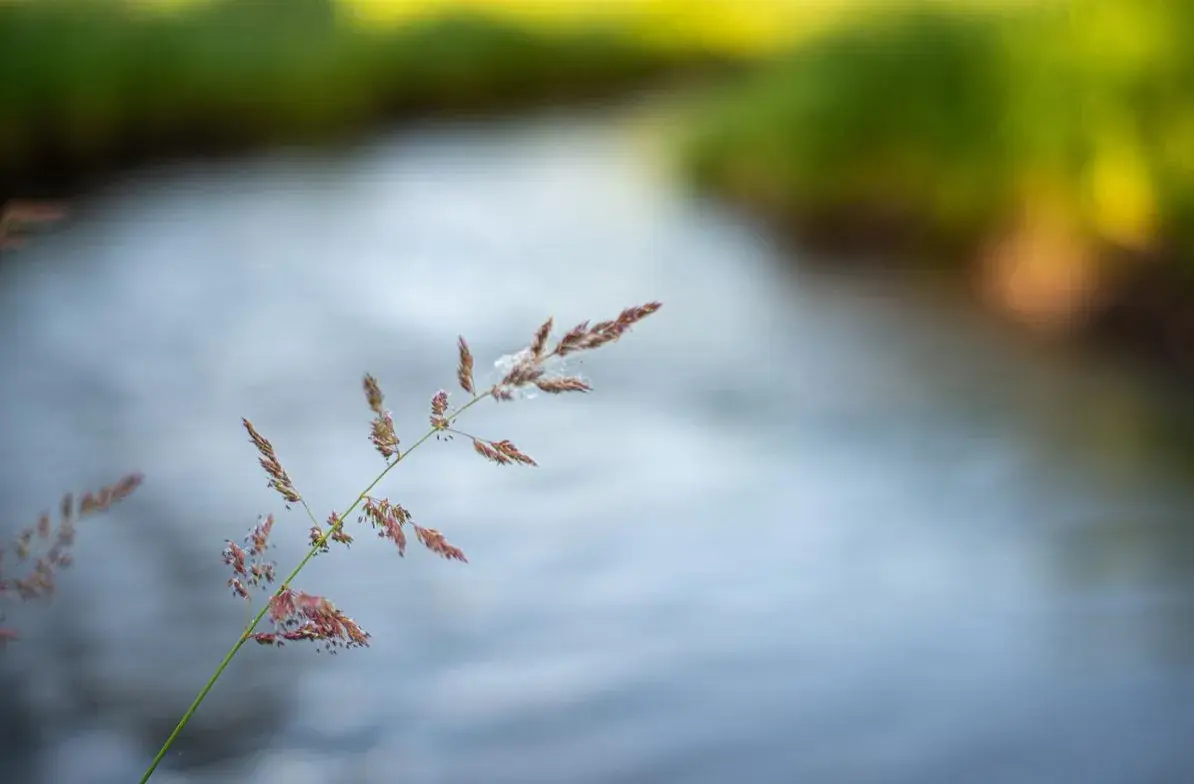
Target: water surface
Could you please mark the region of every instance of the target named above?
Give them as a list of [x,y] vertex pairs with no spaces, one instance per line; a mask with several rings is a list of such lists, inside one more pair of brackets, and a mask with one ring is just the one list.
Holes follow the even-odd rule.
[[381,465],[369,446],[361,373],[377,375],[407,444],[425,430],[431,394],[453,386],[456,335],[468,336],[482,368],[521,346],[549,313],[565,326],[655,298],[666,306],[623,341],[584,359],[594,394],[483,406],[461,425],[483,437],[511,439],[540,462],[539,469],[496,468],[460,441],[426,444],[383,490],[469,553],[467,567],[414,550],[404,558],[363,531],[349,554],[338,550],[303,573],[300,588],[329,596],[373,634],[372,648],[331,657],[304,646],[246,650],[214,691],[159,777],[164,782],[677,782],[1184,781],[1194,774],[1194,541],[1183,402],[1137,370],[1011,336],[976,314],[890,281],[803,271],[747,222],[670,186],[641,125],[621,116],[548,115],[523,121],[424,126],[334,156],[295,153],[143,171],[79,205],[77,220],[0,266],[0,520],[11,533],[68,490],[88,489],[141,469],[147,483],[114,513],[87,521],[54,604],[9,608],[25,639],[0,655],[0,778],[34,782],[115,782],[135,779],[238,631],[245,609],[228,595],[219,550],[273,511],[282,568],[300,558],[308,524],[270,492],[239,422],[246,415],[267,436],[318,516],[344,507]]

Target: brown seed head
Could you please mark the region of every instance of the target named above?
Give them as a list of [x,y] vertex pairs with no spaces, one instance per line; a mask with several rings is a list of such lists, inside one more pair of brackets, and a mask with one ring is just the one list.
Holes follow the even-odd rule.
[[445,416],[448,406],[448,396],[445,390],[440,390],[433,398],[431,404],[432,411],[430,421],[433,428],[437,430],[445,430],[448,426],[448,422]]
[[296,503],[301,501],[301,497],[293,485],[288,475],[282,467],[270,442],[258,433],[248,419],[242,417],[242,422],[259,453],[259,461],[262,467],[270,477],[269,485],[279,492],[288,503]]
[[545,372],[540,360],[535,358],[533,354],[527,354],[524,358],[515,364],[499,384],[506,387],[519,388],[542,377]]
[[391,415],[387,412],[383,412],[372,419],[370,439],[377,451],[387,460],[399,454],[399,439],[395,431]]
[[269,514],[253,528],[247,540],[250,545],[249,554],[255,557],[264,553],[269,546],[268,539],[274,524],[274,518],[272,514]]
[[410,521],[410,513],[398,504],[393,504],[387,499],[378,499],[367,496],[363,509],[363,515],[377,531],[380,538],[390,539],[398,548],[400,556],[404,556],[405,548],[407,540],[402,527]]
[[577,325],[566,333],[560,340],[552,353],[562,357],[577,350],[580,342],[588,333],[589,321],[584,321]]
[[617,340],[636,323],[659,310],[662,304],[654,301],[642,305],[624,309],[615,320],[603,321],[591,326],[587,322],[583,322],[572,329],[558,343],[553,353],[562,357],[577,351],[594,349]]
[[506,440],[495,442],[490,442],[493,448],[514,462],[525,465],[533,466],[537,465],[535,461],[527,455],[523,453],[511,442]]
[[[102,488],[95,493],[87,492],[79,505],[78,516],[83,517],[91,514],[108,510],[112,504],[123,500],[133,493],[143,481],[143,475],[136,473],[125,476],[115,484]],[[69,518],[70,514],[65,514],[71,504],[70,497],[66,496],[63,500],[64,517]]]
[[467,559],[460,549],[448,543],[442,533],[435,529],[425,528],[412,524],[421,543],[433,552],[449,560],[456,560],[467,563]]
[[329,539],[347,546],[355,539],[344,530],[343,523],[340,517],[336,512],[332,512],[329,517],[327,522],[331,531]]
[[329,548],[324,537],[324,531],[317,525],[313,524],[309,530],[309,542],[312,547],[317,547],[319,553],[328,552]]
[[533,354],[537,359],[541,359],[544,355],[547,341],[554,323],[554,319],[550,316],[539,328],[536,332],[530,348]]
[[558,394],[566,392],[587,392],[591,391],[591,386],[582,379],[578,377],[565,377],[561,378],[549,378],[539,379],[534,382],[537,388],[547,393],[554,394]]
[[472,394],[474,390],[473,372],[474,364],[473,358],[468,346],[462,335],[458,339],[459,358],[458,371],[458,379],[460,384],[464,391]]
[[369,408],[376,414],[381,416],[384,412],[383,406],[384,400],[384,396],[376,379],[371,374],[365,374],[363,382],[363,386]]
[[274,522],[273,516],[269,515],[259,521],[245,538],[246,548],[227,540],[223,555],[224,563],[232,568],[233,574],[227,583],[238,598],[248,598],[247,586],[262,587],[275,579],[275,564],[262,556],[269,547],[269,538]]
[[230,540],[226,540],[226,546],[223,552],[224,563],[232,568],[235,573],[242,576],[247,575],[247,555],[243,548]]
[[368,645],[369,636],[350,618],[340,611],[327,598],[294,591],[288,588],[274,595],[270,604],[270,618],[275,627],[275,632],[256,633],[252,639],[262,644],[282,645],[284,641],[299,641],[303,640],[323,642],[327,649],[362,647]]
[[476,452],[487,459],[500,465],[507,465],[515,463],[532,466],[537,465],[533,459],[519,450],[514,444],[507,440],[497,441],[486,441],[482,439],[473,438],[473,445]]

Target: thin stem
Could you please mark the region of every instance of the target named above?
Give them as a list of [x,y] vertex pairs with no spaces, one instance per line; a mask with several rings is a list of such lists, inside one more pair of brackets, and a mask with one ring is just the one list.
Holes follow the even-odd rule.
[[[225,655],[218,666],[179,721],[141,778],[139,784],[146,784],[175,741],[237,653],[248,640],[271,606],[272,600],[286,590],[310,560],[324,547],[335,528],[329,528],[312,546],[306,555],[284,580],[278,589],[257,613],[235,643]],[[351,514],[373,489],[394,467],[433,435],[442,431],[433,427],[409,448],[390,463],[358,496],[341,516],[341,522]],[[481,394],[477,394],[454,413],[447,417],[447,421],[452,422],[475,404],[490,395],[491,390]],[[318,525],[306,502],[301,502],[311,520]]]

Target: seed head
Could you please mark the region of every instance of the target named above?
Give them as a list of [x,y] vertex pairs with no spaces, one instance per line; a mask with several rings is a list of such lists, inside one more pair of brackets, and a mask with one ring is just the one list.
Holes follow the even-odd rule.
[[517,448],[514,444],[507,440],[497,441],[487,441],[483,439],[473,438],[473,445],[476,452],[487,459],[500,465],[507,465],[515,463],[532,466],[537,465],[535,461]]
[[357,623],[339,610],[326,598],[292,590],[287,588],[272,596],[270,603],[269,616],[275,628],[275,632],[255,633],[252,638],[260,644],[281,646],[286,641],[299,641],[303,640],[323,642],[327,650],[367,646],[370,635],[362,630]]
[[448,543],[442,533],[435,529],[421,527],[412,523],[419,541],[432,551],[449,560],[456,560],[467,563],[467,559],[460,549]]
[[471,394],[474,392],[474,386],[473,373],[474,363],[472,355],[464,338],[461,335],[458,339],[459,359],[458,369],[457,373],[459,382],[463,390]]
[[365,374],[363,382],[363,386],[367,401],[370,408],[374,413],[380,415],[384,413],[383,405],[384,401],[384,396],[376,379],[371,374]]
[[432,411],[430,421],[433,428],[437,430],[446,430],[449,424],[445,416],[448,408],[448,395],[444,390],[440,390],[433,398],[431,404]]
[[301,497],[293,485],[290,478],[281,465],[270,442],[258,433],[248,419],[242,417],[242,422],[259,453],[259,461],[262,467],[270,477],[268,485],[278,491],[288,503],[296,503],[301,501]]

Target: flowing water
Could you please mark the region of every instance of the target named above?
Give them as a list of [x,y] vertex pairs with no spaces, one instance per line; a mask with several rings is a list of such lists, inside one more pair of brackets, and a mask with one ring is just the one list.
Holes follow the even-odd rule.
[[883,279],[812,272],[789,259],[748,222],[674,188],[652,154],[651,132],[630,117],[555,114],[517,121],[428,125],[334,154],[291,153],[143,171],[77,205],[76,219],[0,265],[0,523],[6,539],[59,498],[143,470],[147,482],[111,514],[86,520],[54,603],[6,606],[23,639],[0,653],[0,780],[30,782],[123,782],[136,778],[240,629],[246,609],[229,595],[220,549],[272,511],[281,569],[300,558],[309,524],[268,489],[239,417],[254,421],[320,517],[349,503],[382,464],[370,447],[361,373],[378,376],[406,444],[426,429],[430,395],[454,387],[456,334],[469,338],[482,371],[522,344],[549,313],[565,326],[655,298],[666,306],[622,341],[583,359],[595,393],[480,406],[460,424],[484,438],[510,438],[542,464],[534,469],[496,467],[476,457],[466,439],[425,444],[382,489],[467,552],[470,565],[442,561],[416,546],[404,557],[362,529],[356,543],[313,562],[298,587],[328,596],[373,634],[372,648],[329,656],[304,645],[242,651],[158,774],[162,782],[494,782],[1178,782],[1194,774],[1194,508],[1185,402],[1135,368],[1011,336],[968,309]]

